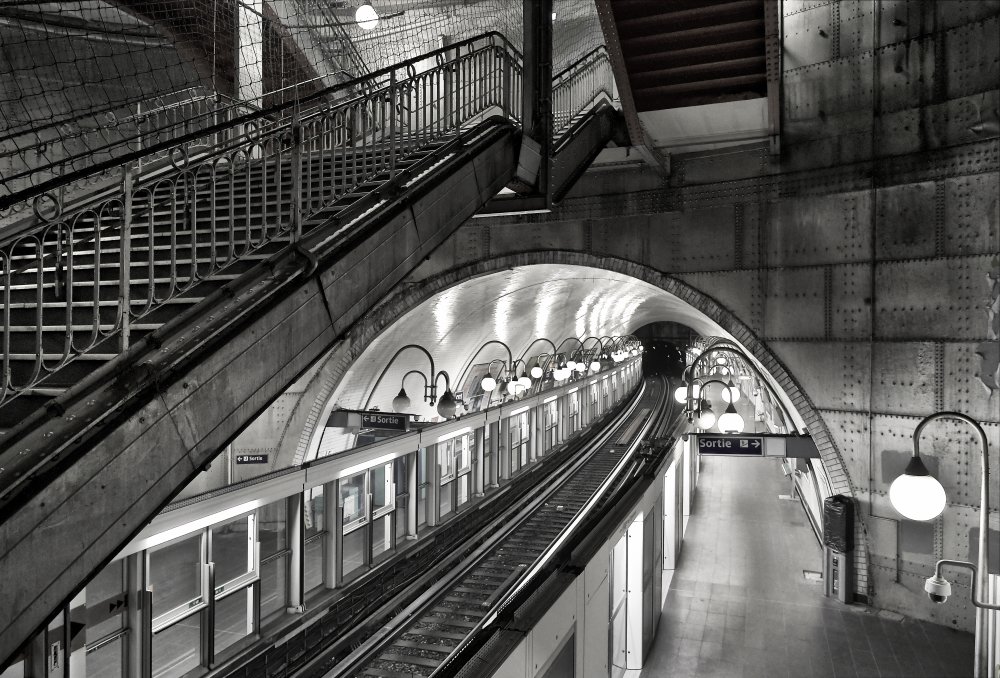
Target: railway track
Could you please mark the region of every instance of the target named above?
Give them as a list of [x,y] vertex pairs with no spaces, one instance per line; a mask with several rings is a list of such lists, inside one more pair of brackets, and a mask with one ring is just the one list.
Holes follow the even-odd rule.
[[531,579],[585,517],[601,511],[614,488],[628,482],[642,441],[664,435],[673,406],[665,379],[647,379],[637,399],[601,434],[596,435],[593,444],[548,486],[513,511],[519,512],[506,529],[492,537],[458,567],[442,575],[433,586],[351,654],[335,664],[329,659],[315,661],[298,674],[302,678],[339,678],[348,676],[370,678],[409,678],[432,675],[485,626],[489,624],[516,591],[531,584]]

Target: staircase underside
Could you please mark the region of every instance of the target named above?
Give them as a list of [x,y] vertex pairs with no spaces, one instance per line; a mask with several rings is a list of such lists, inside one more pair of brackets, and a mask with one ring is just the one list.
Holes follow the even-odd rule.
[[598,0],[610,7],[636,111],[641,112],[756,98],[766,96],[765,39],[765,8],[763,0]]
[[517,160],[518,134],[511,123],[490,121],[465,136],[462,144],[444,148],[435,169],[421,176],[405,174],[355,204],[280,253],[234,280],[133,346],[5,436],[4,446],[44,460],[21,485],[0,500],[0,570],[9,584],[0,590],[0,659],[10,655],[119,550],[244,428],[436,247],[511,180]]

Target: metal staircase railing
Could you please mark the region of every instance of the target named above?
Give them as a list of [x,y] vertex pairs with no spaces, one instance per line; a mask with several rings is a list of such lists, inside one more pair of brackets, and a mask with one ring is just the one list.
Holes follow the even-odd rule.
[[[0,428],[52,398],[190,304],[277,252],[466,128],[496,113],[516,121],[521,108],[522,56],[501,34],[488,33],[266,110],[245,114],[1,198],[0,209],[29,204],[39,223],[0,239],[0,295],[2,299],[2,371],[0,385]],[[603,93],[610,97],[614,89],[606,52],[594,50],[553,79],[559,133]],[[72,206],[62,203],[60,187],[98,175],[119,175],[118,188]],[[168,158],[167,166],[147,176],[136,174],[136,165],[156,157]],[[354,94],[332,104],[332,97]],[[5,407],[20,399],[19,409]]]

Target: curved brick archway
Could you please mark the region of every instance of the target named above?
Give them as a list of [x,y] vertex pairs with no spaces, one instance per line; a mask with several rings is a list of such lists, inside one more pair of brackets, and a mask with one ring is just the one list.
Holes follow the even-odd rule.
[[[291,463],[302,463],[318,445],[321,428],[316,424],[326,420],[333,405],[332,396],[348,369],[363,353],[371,341],[394,324],[403,314],[436,295],[467,280],[512,268],[546,264],[572,265],[604,270],[629,276],[647,283],[676,297],[702,313],[725,330],[753,356],[784,393],[807,427],[820,453],[823,466],[835,493],[856,497],[855,489],[842,456],[822,416],[794,377],[768,346],[740,320],[737,314],[694,286],[644,265],[618,258],[571,251],[545,250],[499,256],[452,268],[416,283],[411,282],[397,288],[377,307],[348,331],[347,336],[325,359],[323,364],[316,372],[300,402],[302,428],[290,427],[279,449],[279,457]],[[865,546],[855,550],[855,592],[868,599],[869,593],[867,533],[861,512],[857,511],[855,543]]]

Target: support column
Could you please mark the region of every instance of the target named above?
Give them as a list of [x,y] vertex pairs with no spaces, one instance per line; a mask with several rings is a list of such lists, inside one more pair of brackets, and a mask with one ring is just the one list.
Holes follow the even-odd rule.
[[500,445],[500,421],[488,423],[490,427],[490,436],[489,441],[491,454],[488,472],[488,481],[489,487],[494,488],[499,487],[499,467]]
[[549,202],[549,180],[552,128],[552,0],[534,0],[523,3],[524,55],[522,105],[522,123],[524,131],[516,177],[526,185],[533,186],[537,195],[545,196],[547,206]]
[[511,474],[510,467],[510,457],[508,449],[509,437],[509,418],[503,418],[500,422],[500,432],[498,444],[499,468],[499,480],[509,480]]
[[418,468],[419,456],[418,452],[412,452],[407,457],[407,524],[406,539],[417,539],[419,489],[418,482]]
[[338,481],[333,481],[325,484],[323,488],[324,496],[324,523],[327,533],[325,541],[324,575],[323,579],[325,587],[331,589],[336,587],[337,581],[337,565],[340,553],[340,540],[337,535],[342,533],[342,526],[338,521],[338,517],[342,518],[342,513],[338,514],[337,507],[339,503],[338,489]]
[[300,613],[304,611],[302,604],[303,559],[303,533],[302,516],[303,498],[301,492],[289,497],[287,501],[287,525],[289,538],[290,560],[288,571],[288,604],[287,613]]
[[438,460],[438,446],[436,444],[425,447],[426,453],[425,462],[428,466],[425,470],[425,476],[428,480],[427,503],[425,510],[428,527],[432,527],[437,526],[440,512],[440,468]]
[[473,491],[474,496],[479,497],[484,495],[486,469],[484,467],[485,449],[484,451],[485,433],[485,428],[477,428],[474,432],[475,455],[474,460]]

